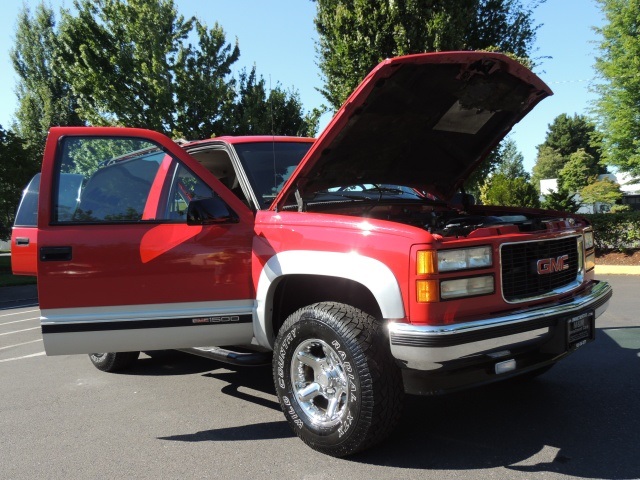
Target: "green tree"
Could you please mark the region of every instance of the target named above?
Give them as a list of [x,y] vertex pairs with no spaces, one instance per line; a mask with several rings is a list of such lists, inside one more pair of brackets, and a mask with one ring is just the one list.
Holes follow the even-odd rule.
[[[186,19],[177,12],[172,0],[76,0],[74,4],[77,10],[76,16],[69,11],[63,12],[60,30],[60,43],[59,60],[78,97],[80,115],[94,125],[110,125],[117,124],[147,128],[170,134],[175,130],[183,131],[176,124],[176,91],[174,78],[179,51],[183,56],[182,68],[188,63],[189,52],[180,51],[182,44],[193,29],[194,19]],[[207,40],[200,35],[200,43]]]
[[5,131],[0,125],[0,239],[5,240],[9,238],[11,233],[11,228],[20,199],[22,190],[31,178],[39,169],[39,162],[35,161],[35,156],[30,152],[26,142],[11,131]]
[[541,204],[542,208],[575,213],[581,208],[581,203],[575,199],[575,194],[559,185],[557,191],[553,191],[546,194]]
[[555,118],[553,122],[549,124],[545,140],[542,144],[538,145],[538,153],[535,165],[532,170],[532,182],[539,191],[540,180],[560,177],[560,172],[571,159],[571,155],[581,150],[585,152],[590,160],[588,170],[595,169],[597,174],[607,172],[606,168],[600,164],[600,149],[601,137],[594,124],[585,115],[576,115],[570,116],[563,113]]
[[508,136],[496,150],[498,159],[494,166],[493,173],[487,177],[480,189],[480,198],[483,203],[489,205],[517,206],[526,207],[539,207],[538,193],[529,181],[530,175],[524,168],[522,155],[518,150],[515,141]]
[[640,77],[637,73],[640,54],[640,2],[636,0],[598,0],[606,19],[606,24],[601,28],[596,29],[602,38],[599,47],[600,54],[596,59],[595,67],[601,76],[603,82],[596,86],[598,96],[595,107],[603,137],[602,145],[606,163],[617,167],[621,170],[640,176]]
[[501,159],[495,169],[495,173],[504,175],[509,178],[521,177],[528,181],[531,175],[524,169],[524,157],[518,150],[515,142],[512,138],[508,137],[501,143]]
[[10,53],[13,66],[18,77],[16,91],[18,103],[16,118],[15,131],[32,149],[33,154],[38,158],[42,155],[48,130],[52,126],[76,126],[84,125],[77,112],[77,102],[70,85],[65,79],[59,64],[56,60],[58,29],[53,11],[42,2],[35,9],[33,15],[26,6],[19,14],[15,37],[15,43]]
[[[254,80],[254,84],[238,86],[231,69],[240,56],[239,45],[226,42],[224,30],[217,23],[210,29],[195,17],[186,18],[178,13],[173,0],[74,0],[77,12],[63,11],[57,58],[77,97],[79,115],[93,125],[123,125],[152,129],[175,137],[202,138],[231,133],[264,133],[289,134],[293,131],[315,134],[318,115],[304,113],[297,94],[278,87],[269,94],[275,118],[273,124],[258,89],[264,89],[264,80]],[[238,128],[238,110],[262,110],[262,116],[239,117],[258,123]],[[269,123],[265,124],[262,117],[269,117]],[[239,80],[246,81],[246,75]]]
[[560,170],[562,169],[566,161],[564,157],[558,152],[549,146],[543,144],[538,147],[538,153],[536,161],[532,169],[531,181],[535,188],[540,192],[540,181],[546,179],[558,178]]
[[618,184],[606,178],[605,179],[593,182],[581,189],[579,193],[582,200],[583,204],[592,204],[594,207],[594,212],[597,203],[609,205],[613,205],[620,201],[621,201],[623,195]]
[[324,86],[321,91],[333,109],[338,109],[346,98],[376,64],[388,57],[431,51],[497,49],[523,57],[528,57],[535,39],[537,27],[533,22],[533,11],[540,2],[529,2],[526,7],[521,0],[460,0],[455,2],[444,0],[435,0],[427,2],[415,0],[388,0],[373,2],[366,0],[315,0],[317,5],[315,23],[319,36],[318,48],[320,69],[324,77]]
[[481,200],[483,204],[489,205],[512,206],[538,208],[540,204],[538,197],[538,193],[531,183],[522,177],[508,177],[503,174],[499,173],[491,176],[481,188]]
[[[574,114],[572,117],[564,113],[556,117],[550,125],[549,123],[545,141],[538,148],[548,147],[554,150],[564,157],[568,157],[575,152],[582,149],[594,158],[595,162],[598,163],[600,158],[599,144],[601,140],[600,136],[596,130],[595,124],[583,115]],[[604,167],[601,173],[606,173]]]
[[522,154],[517,150],[517,146],[513,138],[507,136],[483,161],[480,165],[471,175],[465,183],[466,192],[474,195],[479,199],[480,191],[482,186],[492,173],[502,173],[509,177],[522,177],[529,181],[530,176],[524,167]]
[[317,111],[304,115],[302,105],[296,92],[287,92],[278,84],[267,94],[268,89],[264,78],[257,76],[255,66],[248,74],[246,70],[241,71],[239,76],[237,100],[233,106],[231,118],[233,123],[231,127],[230,133],[237,135],[266,134],[275,133],[283,135],[314,136],[317,130],[320,112]]
[[558,182],[563,188],[570,192],[578,192],[584,187],[597,180],[600,169],[593,156],[582,149],[580,149],[568,156],[568,160],[558,174]]
[[235,96],[234,88],[235,82],[229,78],[232,64],[236,62],[240,53],[237,43],[233,46],[226,42],[224,30],[217,23],[210,29],[194,18],[193,23],[199,42],[198,46],[179,44],[175,68],[172,68],[175,79],[175,100],[174,108],[176,125],[172,133],[176,136],[198,139],[205,138],[228,131],[228,119],[232,113]]

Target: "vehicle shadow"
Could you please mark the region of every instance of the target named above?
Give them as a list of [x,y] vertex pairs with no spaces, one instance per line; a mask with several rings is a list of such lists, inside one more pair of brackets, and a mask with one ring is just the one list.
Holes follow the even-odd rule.
[[[203,376],[229,383],[219,391],[223,393],[243,401],[247,401],[280,412],[281,408],[276,396],[270,366],[258,367],[242,368],[235,371],[215,372],[208,373]],[[240,387],[245,387],[249,389],[273,396],[273,400],[268,399],[239,390]]]
[[161,440],[167,440],[185,442],[227,441],[267,440],[273,440],[289,438],[295,436],[286,421],[284,421],[262,423],[210,430],[202,431],[191,434],[175,435],[164,437],[157,437]]
[[[623,479],[640,478],[640,461],[638,435],[640,428],[640,327],[599,329],[596,340],[566,359],[545,375],[529,381],[510,381],[439,397],[408,396],[401,422],[390,438],[373,448],[345,460],[359,463],[405,468],[439,470],[475,470],[501,467],[518,472],[531,473],[546,472],[585,478],[610,478]],[[176,352],[150,360],[135,371],[142,375],[169,375],[204,372],[203,377],[226,382],[220,389],[221,393],[274,410],[280,410],[273,386],[270,367],[236,367]],[[178,441],[206,441],[280,439],[295,436],[285,420],[167,437],[163,439]]]
[[138,359],[133,368],[118,372],[116,374],[132,376],[164,376],[196,374],[226,368],[226,364],[209,359],[192,355],[175,350],[160,350],[156,351],[148,351],[144,352],[145,355]]
[[527,382],[511,381],[451,395],[431,398],[409,397],[401,423],[390,439],[373,449],[352,457],[352,461],[376,465],[443,470],[471,470],[501,467],[520,472],[549,472],[585,478],[640,478],[639,436],[640,426],[640,327],[620,329],[600,330],[596,341],[566,359],[545,375]]

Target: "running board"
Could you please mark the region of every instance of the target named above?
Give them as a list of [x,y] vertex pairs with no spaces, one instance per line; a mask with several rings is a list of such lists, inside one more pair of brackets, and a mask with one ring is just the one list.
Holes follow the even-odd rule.
[[272,352],[247,352],[247,353],[231,351],[218,347],[192,347],[194,348],[177,349],[178,351],[203,357],[230,364],[241,366],[259,366],[271,364],[272,356]]

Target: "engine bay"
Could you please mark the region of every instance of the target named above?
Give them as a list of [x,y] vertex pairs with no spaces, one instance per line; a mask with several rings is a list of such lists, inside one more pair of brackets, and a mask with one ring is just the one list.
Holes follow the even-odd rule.
[[390,221],[422,228],[435,235],[452,238],[464,238],[481,229],[488,228],[515,226],[518,232],[533,232],[566,227],[575,225],[577,219],[552,215],[556,212],[533,211],[514,207],[500,207],[473,205],[463,208],[443,202],[431,205],[421,204],[417,202],[380,202],[373,204],[366,204],[348,201],[344,202],[336,202],[308,205],[308,211],[347,215]]

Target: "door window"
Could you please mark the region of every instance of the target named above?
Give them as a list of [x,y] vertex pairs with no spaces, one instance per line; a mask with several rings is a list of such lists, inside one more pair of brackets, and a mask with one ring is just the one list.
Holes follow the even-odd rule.
[[63,144],[58,164],[58,174],[55,183],[53,221],[57,223],[106,223],[137,222],[142,220],[147,200],[160,166],[167,155],[153,143],[142,139],[120,138],[75,137],[62,139]]

